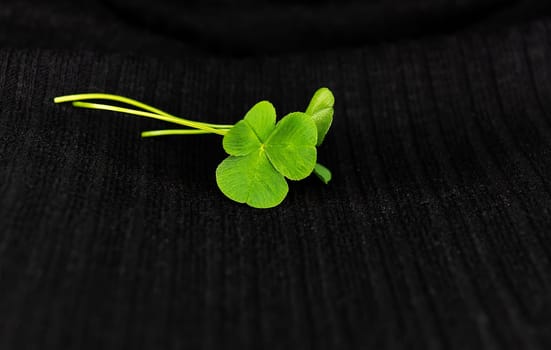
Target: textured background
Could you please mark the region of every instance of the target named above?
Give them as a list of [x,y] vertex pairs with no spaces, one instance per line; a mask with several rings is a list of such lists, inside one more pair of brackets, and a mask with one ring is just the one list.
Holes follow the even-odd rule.
[[[379,26],[350,17],[336,32],[297,25],[295,36],[277,27],[255,31],[259,15],[267,16],[266,23],[284,23],[290,5],[298,18],[309,18],[323,28],[332,4],[308,3],[245,2],[232,10],[250,21],[211,32],[227,3],[221,1],[187,7],[170,1],[140,2],[108,1],[79,4],[58,0],[48,2],[3,0],[0,15],[0,349],[549,349],[551,342],[551,21],[545,1],[396,1],[346,2],[366,11],[382,10]],[[96,91],[130,96],[184,117],[215,122],[236,122],[257,100],[270,99],[281,114],[303,108],[319,86],[329,86],[336,95],[335,123],[319,153],[319,160],[333,170],[334,180],[326,187],[314,178],[290,185],[290,195],[279,208],[258,211],[227,200],[217,188],[213,171],[224,156],[219,135],[139,139],[139,131],[167,125],[100,111],[81,110],[51,103],[54,95]],[[204,11],[210,7],[214,19],[198,28],[182,24],[182,12]],[[270,45],[255,45],[265,35],[271,35]]]

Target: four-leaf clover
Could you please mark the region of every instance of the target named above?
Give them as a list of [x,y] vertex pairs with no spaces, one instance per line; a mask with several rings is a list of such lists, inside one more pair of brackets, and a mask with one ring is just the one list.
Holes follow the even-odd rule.
[[316,164],[317,153],[316,148],[318,134],[316,125],[313,119],[306,113],[296,112],[287,115],[276,124],[276,112],[272,104],[266,100],[258,103],[224,136],[223,147],[230,156],[219,165],[216,171],[216,180],[221,191],[232,200],[258,208],[269,208],[280,204],[286,196],[288,191],[288,185],[285,179],[298,180],[304,179],[312,173]]
[[[326,185],[331,179],[331,172],[325,167],[317,162],[317,146],[321,145],[332,123],[334,98],[330,90],[326,88],[320,88],[313,96],[305,112],[295,112],[288,114],[276,123],[276,110],[270,102],[262,101],[253,106],[242,120],[233,125],[212,124],[180,118],[135,100],[121,96],[101,93],[78,94],[58,97],[53,100],[57,103],[70,102],[76,107],[107,110],[157,119],[188,127],[187,129],[155,130],[142,132],[142,137],[171,135],[214,134],[223,135],[223,148],[230,155],[216,168],[216,181],[221,191],[232,200],[257,208],[269,208],[279,205],[285,198],[289,190],[287,180],[302,180],[314,172]],[[111,100],[137,107],[141,110],[103,104],[82,102],[86,100]]]
[[223,143],[224,150],[230,155],[216,169],[216,180],[221,191],[232,200],[257,208],[269,208],[279,205],[288,194],[288,185],[286,180],[301,180],[307,177],[314,171],[326,184],[332,176],[328,169],[317,163],[317,146],[321,144],[332,122],[334,98],[329,89],[322,88],[315,93],[305,113],[298,112],[290,113],[276,123],[276,110],[269,101],[260,101],[224,136]]

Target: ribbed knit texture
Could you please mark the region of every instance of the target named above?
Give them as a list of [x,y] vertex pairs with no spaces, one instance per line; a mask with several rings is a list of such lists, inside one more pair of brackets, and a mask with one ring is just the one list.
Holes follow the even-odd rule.
[[[87,50],[83,42],[59,47],[47,37],[68,22],[19,23],[17,18],[31,18],[32,11],[17,16],[15,4],[0,10],[3,27],[26,28],[0,39],[0,349],[549,349],[551,345],[551,19],[545,17],[489,30],[472,29],[444,35],[345,49],[243,58],[204,55],[179,43],[148,55],[130,29],[115,32],[107,44],[96,41],[86,25],[76,37],[91,39]],[[179,136],[141,140],[139,131],[165,127],[164,123],[51,103],[54,96],[80,92],[108,92],[133,97],[183,117],[212,122],[235,123],[257,100],[270,99],[280,115],[303,108],[319,86],[331,87],[336,97],[335,123],[319,151],[319,161],[331,168],[335,179],[327,186],[313,178],[290,185],[290,194],[280,207],[260,211],[230,201],[219,192],[213,172],[224,156],[220,136]],[[144,45],[161,49],[171,40],[143,35]],[[98,26],[98,39],[110,36]]]

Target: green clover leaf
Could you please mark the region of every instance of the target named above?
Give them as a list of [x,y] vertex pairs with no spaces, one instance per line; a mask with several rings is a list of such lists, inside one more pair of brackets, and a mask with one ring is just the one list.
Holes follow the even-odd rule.
[[321,145],[332,123],[334,111],[333,107],[335,100],[331,91],[327,88],[324,87],[317,90],[313,96],[305,112],[310,115],[316,124],[318,135],[317,146]]
[[266,154],[277,171],[289,179],[294,180],[302,180],[311,174],[316,164],[317,152],[315,145],[317,141],[317,129],[311,118],[306,114],[299,112],[295,112],[289,114],[278,122],[275,129],[266,142],[265,147]]
[[216,169],[216,178],[219,188],[229,198],[240,203],[246,203],[251,206],[257,208],[268,208],[277,206],[283,201],[288,192],[288,185],[283,175],[276,171],[267,158],[262,150],[259,149],[245,156],[231,156],[225,159]]
[[261,144],[266,140],[275,128],[276,118],[276,113],[275,109],[271,103],[267,101],[261,101],[252,107],[242,120],[235,124],[224,137],[223,142],[223,148],[228,154],[236,156],[242,156],[247,155],[260,148]]
[[230,156],[221,163],[216,171],[217,184],[222,192],[231,199],[258,208],[268,208],[276,206],[287,196],[288,186],[285,178],[293,180],[302,180],[311,174],[316,164],[317,153],[316,149],[317,135],[317,127],[310,115],[299,112],[290,113],[275,124],[276,115],[275,110],[269,102],[263,101],[253,106],[243,119],[227,132],[223,140],[223,147]]
[[[306,110],[306,112],[314,121],[316,125],[318,134],[317,146],[321,145],[333,121],[335,99],[332,93],[328,88],[322,87],[315,92]],[[318,163],[315,167],[313,172],[320,180],[326,184],[328,184],[332,177],[330,170],[324,166]]]

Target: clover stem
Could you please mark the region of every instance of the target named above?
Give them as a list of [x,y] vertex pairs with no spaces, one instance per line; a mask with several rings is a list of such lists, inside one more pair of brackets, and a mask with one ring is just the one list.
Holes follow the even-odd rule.
[[221,135],[225,135],[227,131],[224,129],[218,129],[207,126],[202,123],[188,120],[169,115],[162,115],[136,110],[120,107],[108,105],[76,101],[72,103],[75,107],[95,109],[106,110],[134,115],[141,116],[164,121],[186,126],[197,129],[205,131],[209,133],[213,133]]
[[[141,133],[141,137],[143,138],[150,137],[162,136],[173,135],[182,135],[205,134],[211,134],[212,132],[204,130],[199,130],[179,129],[168,129],[164,130],[155,130],[145,131]],[[225,132],[227,132],[227,130],[218,129]]]
[[[159,109],[138,101],[133,99],[122,96],[110,94],[98,93],[87,93],[83,94],[79,94],[62,96],[54,98],[54,103],[72,102],[86,100],[109,100],[127,104],[134,106],[161,116],[169,117],[178,118],[170,114]],[[207,123],[199,122],[193,122],[204,126],[212,128],[221,128],[223,129],[230,128],[234,125],[216,124]]]

